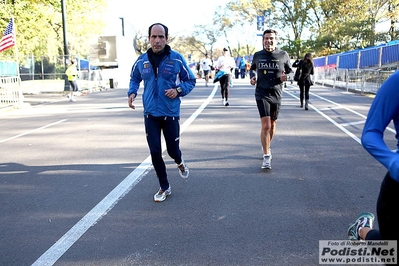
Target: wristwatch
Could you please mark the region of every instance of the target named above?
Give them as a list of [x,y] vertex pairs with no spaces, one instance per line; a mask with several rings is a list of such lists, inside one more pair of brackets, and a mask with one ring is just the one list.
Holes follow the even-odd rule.
[[177,87],[176,90],[178,94],[181,94],[182,93],[182,89],[179,87]]

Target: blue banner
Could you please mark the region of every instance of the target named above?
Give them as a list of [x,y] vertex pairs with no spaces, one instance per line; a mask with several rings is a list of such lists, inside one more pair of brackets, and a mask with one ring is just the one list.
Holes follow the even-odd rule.
[[257,16],[257,30],[259,31],[263,31],[264,29],[264,16]]

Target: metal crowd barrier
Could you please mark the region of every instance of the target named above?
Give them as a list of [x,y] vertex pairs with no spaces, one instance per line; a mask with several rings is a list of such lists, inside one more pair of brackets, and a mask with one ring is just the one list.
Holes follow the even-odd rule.
[[20,84],[21,83],[20,78],[15,76],[16,77],[0,77],[0,108],[11,107],[13,106],[18,107],[22,106],[23,102],[23,96]]
[[373,70],[367,69],[339,69],[332,67],[316,67],[314,77],[315,82],[320,84],[324,86],[330,86],[334,88],[339,88],[343,89],[347,91],[358,91],[362,93],[371,93],[375,94],[378,90],[382,84],[394,71]]

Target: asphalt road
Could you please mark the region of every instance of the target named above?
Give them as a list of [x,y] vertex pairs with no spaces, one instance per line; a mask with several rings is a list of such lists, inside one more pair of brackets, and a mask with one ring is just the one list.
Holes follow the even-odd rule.
[[[35,102],[29,108],[0,113],[0,265],[263,265],[319,265],[319,240],[345,240],[347,227],[361,211],[374,211],[380,184],[386,170],[360,146],[360,136],[372,98],[319,86],[311,87],[311,103],[309,111],[299,108],[298,86],[289,84],[285,91],[275,137],[271,146],[273,155],[272,170],[261,170],[262,156],[259,137],[260,123],[254,99],[254,89],[248,81],[236,80],[231,92],[229,108],[222,106],[219,88],[207,87],[200,81],[190,95],[182,99],[181,122],[181,150],[190,170],[190,176],[186,181],[180,177],[172,160],[164,152],[172,193],[164,203],[154,203],[153,196],[158,189],[158,182],[151,165],[143,127],[141,97],[136,102],[139,108],[132,110],[127,107],[126,89],[121,88],[93,93],[78,97],[76,102],[69,102],[62,96],[27,96],[27,101]],[[394,148],[394,133],[387,131],[387,142]]]

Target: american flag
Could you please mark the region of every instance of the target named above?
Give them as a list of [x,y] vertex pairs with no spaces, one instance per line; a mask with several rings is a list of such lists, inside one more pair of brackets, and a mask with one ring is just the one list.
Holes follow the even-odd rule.
[[9,23],[0,42],[0,52],[1,52],[15,45],[14,30],[13,23],[13,19],[11,18]]

